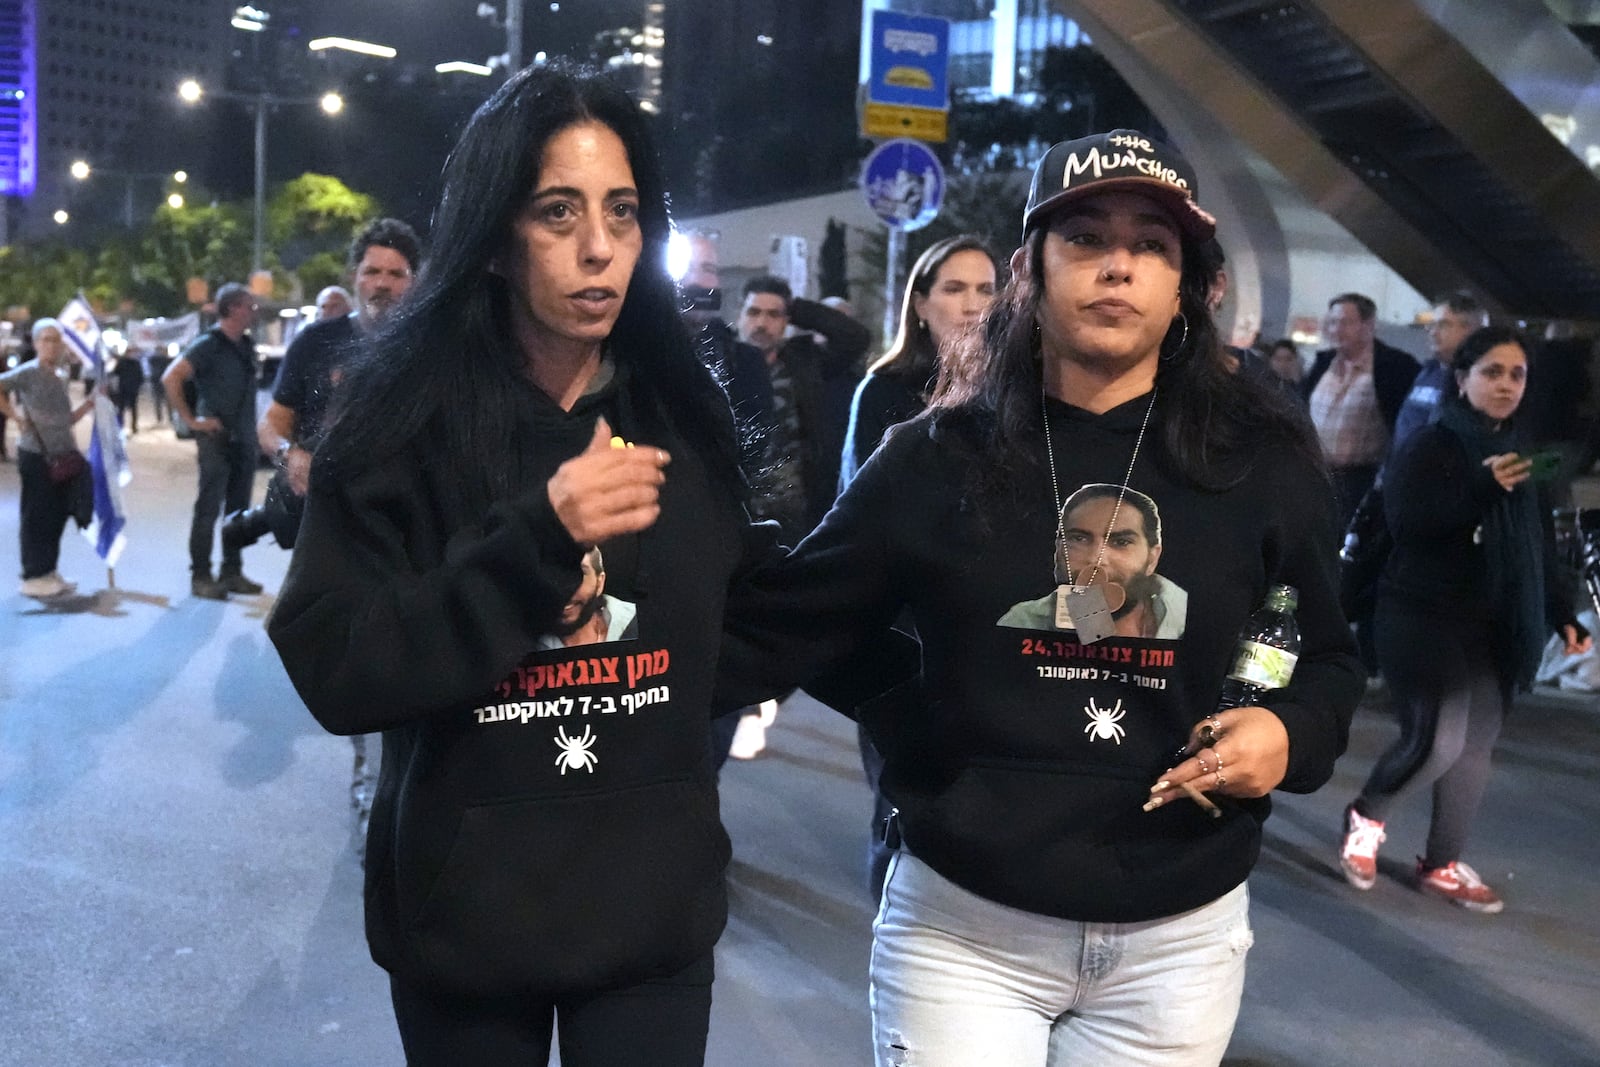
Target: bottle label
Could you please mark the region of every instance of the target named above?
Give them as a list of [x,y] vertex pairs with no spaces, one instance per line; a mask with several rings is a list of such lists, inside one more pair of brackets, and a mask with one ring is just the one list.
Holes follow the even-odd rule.
[[1288,685],[1298,658],[1296,654],[1260,642],[1246,641],[1239,646],[1233,667],[1228,678],[1265,689],[1279,689]]

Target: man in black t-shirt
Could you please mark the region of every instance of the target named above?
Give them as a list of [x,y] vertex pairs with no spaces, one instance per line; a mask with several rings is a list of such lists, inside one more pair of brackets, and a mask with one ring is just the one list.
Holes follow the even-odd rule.
[[[247,332],[257,313],[257,302],[245,286],[233,282],[220,287],[216,296],[217,324],[200,335],[164,373],[161,381],[173,412],[193,430],[197,451],[199,481],[189,540],[192,595],[222,601],[231,593],[257,595],[263,588],[242,574],[241,545],[222,537],[222,561],[217,577],[212,577],[211,560],[214,527],[220,514],[249,507],[256,463],[251,437],[259,363],[252,339]],[[194,383],[198,411],[189,403],[184,384]]]
[[289,346],[278,372],[271,403],[256,427],[259,447],[278,467],[262,506],[230,515],[223,527],[224,544],[249,545],[270,531],[284,548],[293,547],[309,477],[311,454],[321,433],[324,418],[343,364],[363,336],[371,332],[404,296],[419,264],[420,248],[415,232],[405,222],[385,218],[370,223],[353,241],[348,255],[355,289],[356,310],[348,315],[318,321],[304,327]]

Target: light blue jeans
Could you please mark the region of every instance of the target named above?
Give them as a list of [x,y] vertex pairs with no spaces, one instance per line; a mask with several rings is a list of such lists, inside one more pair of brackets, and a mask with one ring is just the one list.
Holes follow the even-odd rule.
[[1134,923],[1081,923],[1035,914],[996,903],[962,889],[902,849],[892,859],[875,925],[871,964],[871,997],[876,1067],[1218,1067],[1228,1045],[1242,996],[1246,956],[1252,941],[1245,884],[1198,909],[1163,919]]

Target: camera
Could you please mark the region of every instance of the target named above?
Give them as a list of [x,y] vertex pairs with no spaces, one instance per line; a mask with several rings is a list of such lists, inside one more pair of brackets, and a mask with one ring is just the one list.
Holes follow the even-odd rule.
[[686,303],[684,310],[689,311],[718,312],[722,309],[722,292],[720,288],[711,288],[690,284],[685,284],[681,287]]

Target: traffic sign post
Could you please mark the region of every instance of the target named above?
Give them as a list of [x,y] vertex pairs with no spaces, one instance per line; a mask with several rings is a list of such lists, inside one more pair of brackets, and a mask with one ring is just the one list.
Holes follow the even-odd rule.
[[883,10],[872,11],[870,51],[870,73],[861,120],[862,134],[867,137],[906,137],[940,143],[948,139],[949,90],[948,86],[949,22],[943,19]]
[[943,168],[932,151],[919,141],[902,139],[880,144],[868,157],[861,172],[860,185],[868,206],[888,227],[884,323],[883,336],[886,346],[896,330],[897,295],[905,257],[905,233],[927,226],[937,215],[943,200],[946,182]]
[[892,229],[911,230],[920,229],[933,221],[942,205],[946,182],[942,166],[932,150],[918,140],[899,139],[880,144],[865,160],[859,182],[869,208]]

